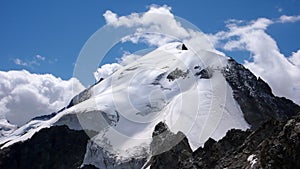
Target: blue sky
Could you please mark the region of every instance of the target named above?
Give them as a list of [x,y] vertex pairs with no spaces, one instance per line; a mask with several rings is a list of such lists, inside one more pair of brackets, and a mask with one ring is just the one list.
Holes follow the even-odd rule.
[[[261,1],[257,0],[253,1],[208,1],[181,1],[177,0],[161,1],[146,1],[141,0],[128,2],[126,1],[109,1],[91,0],[87,1],[79,0],[50,0],[46,1],[30,0],[22,1],[2,0],[0,3],[0,53],[1,61],[0,70],[4,71],[25,69],[34,73],[49,73],[54,75],[63,79],[68,79],[72,77],[74,64],[79,53],[82,47],[91,35],[105,24],[105,20],[103,16],[106,10],[110,10],[119,15],[128,15],[133,12],[146,12],[148,8],[151,4],[161,5],[165,4],[171,7],[173,14],[187,20],[195,25],[205,33],[213,34],[226,29],[225,21],[232,19],[250,21],[262,17],[270,19],[277,18],[283,15],[293,16],[300,14],[300,1],[295,0],[275,1]],[[296,52],[299,48],[300,40],[300,22],[280,24],[270,25],[266,32],[273,37],[282,53],[286,56],[290,56],[292,52]],[[248,58],[249,52],[240,50],[242,51],[226,51],[225,53],[234,57],[241,62],[243,59]],[[112,62],[116,59],[113,57],[122,55],[122,51],[117,49],[111,52],[104,62]]]
[[[185,36],[192,33],[181,29],[186,25],[181,25],[174,22],[174,16],[180,17],[193,24],[205,33],[216,49],[235,59],[256,75],[268,83],[275,95],[288,98],[300,105],[300,0],[294,0],[204,0],[191,0],[187,1],[177,0],[160,1],[140,0],[125,1],[77,0],[0,0],[0,119],[4,116],[22,117],[22,120],[28,120],[32,117],[56,111],[68,104],[73,96],[95,82],[93,74],[97,69],[96,77],[108,76],[123,64],[106,64],[116,62],[116,58],[121,57],[126,52],[133,53],[141,49],[148,48],[147,43],[135,45],[129,42],[116,44],[107,54],[99,66],[106,65],[98,69],[95,62],[86,64],[86,60],[83,61],[83,65],[75,67],[84,68],[79,80],[72,78],[75,63],[79,65],[76,61],[84,45],[93,34],[107,23],[113,26],[117,24],[123,26],[130,22],[121,22],[120,16],[140,26],[145,26],[145,22],[141,19],[152,10],[167,14],[161,20],[154,17],[147,17],[148,21],[154,24],[154,28],[164,28],[165,32],[161,30],[147,30],[161,33],[161,34]],[[105,46],[112,37],[108,33],[99,44],[99,48]],[[145,13],[134,18],[127,17],[133,13]],[[191,38],[203,37],[195,33]],[[158,40],[153,35],[149,40]],[[207,41],[198,46],[205,47]],[[164,42],[162,37],[157,43]],[[127,63],[133,59],[129,57]],[[211,48],[213,52],[218,52]]]

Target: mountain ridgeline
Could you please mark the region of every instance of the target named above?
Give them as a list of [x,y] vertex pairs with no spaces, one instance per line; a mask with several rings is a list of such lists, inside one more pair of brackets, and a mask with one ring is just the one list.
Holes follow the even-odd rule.
[[[0,169],[74,169],[78,168],[91,169],[110,169],[117,168],[136,169],[140,168],[163,169],[185,168],[189,169],[204,168],[282,168],[287,169],[300,168],[300,107],[288,99],[274,95],[269,85],[235,60],[207,52],[200,53],[206,64],[200,62],[183,43],[171,43],[152,52],[140,58],[134,63],[125,66],[107,78],[103,79],[74,97],[66,107],[56,113],[49,115],[34,118],[26,124],[20,127],[9,136],[0,139],[1,148],[0,153]],[[223,92],[224,87],[229,94],[224,101],[218,101],[218,94]],[[188,102],[188,106],[177,107],[181,102],[181,97]],[[199,108],[200,115],[194,112],[193,105]],[[154,91],[158,92],[154,95],[149,95]],[[195,92],[200,94],[195,98]],[[152,101],[146,100],[151,96]],[[134,110],[128,105],[135,106]],[[217,109],[223,105],[224,109]],[[145,122],[141,120],[151,119]]]

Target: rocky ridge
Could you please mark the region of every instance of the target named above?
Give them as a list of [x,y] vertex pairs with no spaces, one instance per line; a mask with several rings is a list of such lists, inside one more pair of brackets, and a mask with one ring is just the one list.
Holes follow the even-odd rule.
[[226,80],[233,90],[233,94],[234,98],[238,103],[244,115],[245,120],[254,128],[258,128],[262,123],[268,120],[274,119],[279,120],[285,120],[296,114],[298,112],[300,112],[300,107],[291,101],[283,97],[278,97],[273,94],[271,89],[268,84],[259,77],[258,78],[251,72],[242,65],[238,63],[233,59],[229,59],[228,64],[222,71],[223,74]]
[[228,131],[225,137],[218,141],[216,141],[210,138],[205,144],[204,147],[201,147],[192,153],[188,144],[186,144],[187,140],[185,138],[178,144],[168,151],[164,152],[164,153],[153,156],[148,165],[149,167],[154,169],[159,168],[187,168],[191,169],[202,168],[218,169],[225,168],[247,168],[290,169],[295,169],[300,167],[300,161],[298,160],[300,157],[300,112],[297,115],[285,121],[271,120],[264,123],[258,129],[243,131],[235,129]]

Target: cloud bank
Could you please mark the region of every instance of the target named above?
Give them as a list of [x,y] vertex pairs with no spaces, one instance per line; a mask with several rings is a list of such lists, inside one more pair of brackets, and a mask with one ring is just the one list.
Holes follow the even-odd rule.
[[74,78],[67,80],[63,80],[54,76],[50,74],[33,74],[25,70],[20,71],[0,71],[0,119],[6,118],[11,124],[15,124],[19,126],[25,123],[32,118],[41,115],[49,114],[53,112],[57,111],[67,105],[67,104],[74,95],[78,93],[84,89],[83,85],[76,79]]
[[210,50],[215,51],[211,43],[203,33],[199,30],[192,29],[191,23],[184,23],[177,21],[179,20],[184,21],[171,13],[171,7],[165,5],[161,6],[153,5],[144,13],[133,13],[127,16],[119,16],[108,9],[103,15],[106,21],[107,25],[115,27],[126,27],[135,28],[136,32],[132,35],[124,37],[122,40],[123,42],[130,41],[134,43],[142,42],[147,44],[150,46],[161,46],[167,43],[174,41],[180,41],[185,43],[189,47],[200,49]]
[[216,48],[220,48],[226,51],[248,51],[251,53],[253,61],[244,60],[244,66],[252,71],[257,76],[265,80],[271,87],[274,94],[288,98],[299,104],[300,104],[300,69],[299,65],[300,61],[300,54],[299,50],[290,56],[284,56],[280,51],[276,42],[266,31],[269,26],[273,24],[279,24],[291,22],[295,22],[300,20],[300,16],[288,16],[284,15],[279,18],[271,20],[266,18],[260,18],[249,22],[238,20],[230,20],[225,23],[228,30],[219,32],[215,34],[209,35]]

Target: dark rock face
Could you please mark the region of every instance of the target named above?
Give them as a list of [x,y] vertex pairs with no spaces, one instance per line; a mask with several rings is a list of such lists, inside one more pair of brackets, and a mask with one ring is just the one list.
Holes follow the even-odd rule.
[[213,75],[214,71],[209,67],[207,67],[203,69],[198,65],[199,66],[195,66],[194,68],[196,72],[194,75],[195,76],[201,79],[210,79]]
[[65,126],[54,126],[47,129],[43,129],[34,135],[29,140],[22,142],[16,143],[6,148],[0,150],[0,168],[7,169],[69,169],[78,168],[82,163],[86,150],[86,146],[89,138],[84,131],[79,131],[71,130]]
[[300,112],[300,107],[289,100],[283,97],[278,97],[273,95],[270,87],[260,78],[256,79],[258,78],[242,65],[238,63],[231,58],[228,62],[228,66],[224,68],[222,72],[226,80],[229,84],[233,90],[233,94],[235,99],[240,106],[244,114],[244,116],[247,122],[252,125],[253,128],[257,128],[260,124],[260,123],[270,119],[285,120],[294,115],[298,112]]
[[154,168],[165,169],[171,168],[169,169],[181,168],[191,166],[191,164],[188,160],[187,162],[186,159],[192,158],[192,151],[190,147],[187,139],[183,133],[182,132],[178,132],[177,134],[172,133],[164,123],[160,122],[155,128],[155,130],[153,133],[153,140],[151,144],[151,153],[154,154],[151,158],[149,162],[144,166],[146,167],[150,165],[151,165],[150,169]]
[[245,138],[251,133],[248,131],[244,131],[232,129],[228,131],[225,137],[218,142],[210,138],[206,143],[205,143],[203,148],[201,147],[194,152],[194,167],[197,168],[217,168],[218,161],[222,158],[226,156],[230,156],[236,149],[238,147],[242,145]]
[[66,108],[69,108],[88,99],[91,97],[91,93],[90,89],[91,87],[87,89],[86,89],[78,94],[79,95],[74,96]]
[[189,70],[186,70],[184,73],[184,71],[177,68],[176,69],[168,74],[167,79],[170,81],[174,81],[176,79],[181,78],[179,77],[186,78],[189,73]]
[[92,93],[91,92],[91,88],[98,84],[104,80],[104,78],[100,78],[99,81],[98,81],[94,84],[92,85],[88,88],[78,94],[79,95],[74,96],[70,102],[66,107],[67,108],[69,108],[88,99],[90,98]]
[[182,48],[180,49],[184,50],[188,50],[188,48],[184,45],[186,44],[182,44]]
[[54,112],[48,115],[44,115],[35,117],[30,120],[30,121],[33,120],[48,120],[55,116],[55,115],[58,113]]
[[258,149],[257,154],[258,152],[258,158],[260,159],[259,163],[262,167],[267,168],[300,168],[300,141],[299,143],[300,137],[300,115],[297,118],[291,119],[284,123],[280,122],[272,122],[268,125],[274,125],[274,134],[269,137],[263,140],[260,145],[257,145]]
[[[300,168],[300,143],[299,145],[300,133],[299,129],[300,121],[300,116],[291,119],[283,122],[284,121],[271,120],[265,123],[254,132],[234,130],[228,132],[226,136],[218,142],[213,142],[210,146],[206,146],[202,149],[198,149],[194,154],[196,157],[195,162],[201,162],[199,164],[210,165],[209,168],[281,168]],[[215,158],[214,163],[210,160],[203,160],[204,159]],[[230,149],[223,149],[219,147],[227,147]],[[233,138],[237,136],[241,138]],[[206,166],[199,166],[202,167]]]
[[252,131],[248,130],[244,131],[233,129],[227,132],[226,136],[217,142],[210,138],[205,144],[203,148],[200,148],[191,154],[186,138],[170,150],[152,157],[148,165],[151,165],[151,168],[211,168],[219,169],[228,168],[228,169],[235,168],[259,168],[282,169],[293,169],[300,168],[300,142],[299,144],[300,136],[300,114],[286,121],[271,120],[265,123],[256,130]]
[[92,165],[86,165],[81,168],[83,169],[98,169],[98,168]]
[[186,44],[180,44],[182,45],[178,45],[176,48],[179,50],[188,50],[188,48],[184,45]]
[[213,75],[213,70],[212,70],[208,68],[204,69],[203,69],[198,72],[195,73],[195,76],[197,76],[201,79],[202,78],[206,79],[210,79]]

